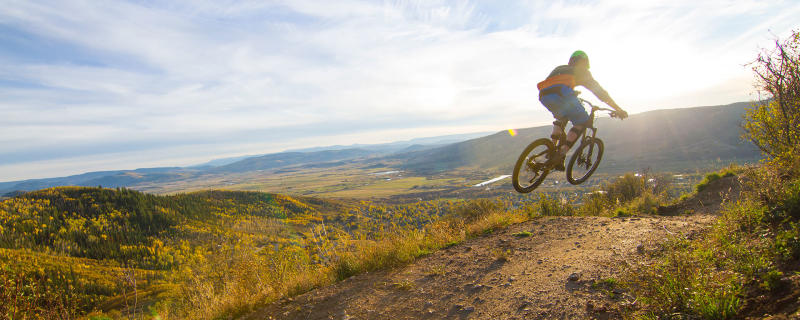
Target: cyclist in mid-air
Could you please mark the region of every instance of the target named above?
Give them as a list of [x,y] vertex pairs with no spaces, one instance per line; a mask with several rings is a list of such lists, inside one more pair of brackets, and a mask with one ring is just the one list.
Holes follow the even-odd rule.
[[562,65],[555,68],[546,79],[538,84],[540,102],[551,112],[556,119],[551,136],[555,145],[559,139],[563,139],[564,131],[567,121],[571,121],[573,125],[556,157],[550,159],[549,163],[554,164],[555,170],[565,171],[564,162],[567,153],[589,123],[590,119],[588,114],[579,100],[574,90],[574,86],[583,86],[592,92],[599,99],[617,111],[613,114],[621,119],[627,118],[627,112],[621,109],[609,95],[592,76],[589,70],[590,65],[588,57],[585,52],[578,50],[572,54],[567,65]]

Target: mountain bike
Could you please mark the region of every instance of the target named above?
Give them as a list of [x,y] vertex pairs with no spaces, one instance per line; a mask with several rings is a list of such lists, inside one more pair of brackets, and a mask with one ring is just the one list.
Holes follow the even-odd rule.
[[[561,135],[557,140],[557,145],[549,138],[539,138],[526,147],[516,162],[512,176],[512,184],[519,193],[529,193],[539,186],[550,172],[554,169],[557,164],[549,160],[557,155],[558,151],[566,142],[566,135],[562,129]],[[576,185],[585,182],[596,170],[602,158],[604,147],[603,141],[596,137],[597,129],[594,125],[596,111],[608,111],[611,117],[617,117],[616,110],[596,106],[580,97],[581,104],[591,105],[590,120],[579,138],[581,143],[572,155],[566,167],[566,177],[570,183]],[[591,134],[586,133],[591,130]]]

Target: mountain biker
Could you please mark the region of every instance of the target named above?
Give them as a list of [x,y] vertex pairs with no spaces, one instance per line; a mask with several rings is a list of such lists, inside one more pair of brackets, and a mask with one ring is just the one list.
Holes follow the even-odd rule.
[[561,65],[555,68],[546,79],[538,84],[540,102],[551,112],[556,120],[553,123],[554,127],[551,136],[554,144],[565,135],[564,131],[567,121],[572,121],[572,127],[556,157],[549,160],[550,164],[555,164],[555,169],[559,171],[565,171],[564,162],[567,153],[585,128],[589,125],[590,118],[574,90],[574,86],[582,86],[590,90],[596,97],[617,111],[611,114],[621,119],[628,117],[627,112],[621,109],[609,95],[592,76],[589,70],[590,66],[588,57],[585,52],[578,50],[572,54],[567,65]]

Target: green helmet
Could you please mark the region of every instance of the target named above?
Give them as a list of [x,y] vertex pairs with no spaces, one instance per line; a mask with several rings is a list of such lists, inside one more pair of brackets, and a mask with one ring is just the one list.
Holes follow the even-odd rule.
[[578,50],[574,52],[573,53],[569,60],[569,65],[574,65],[578,61],[582,59],[585,59],[587,63],[587,68],[589,68],[589,60],[588,56],[584,51]]

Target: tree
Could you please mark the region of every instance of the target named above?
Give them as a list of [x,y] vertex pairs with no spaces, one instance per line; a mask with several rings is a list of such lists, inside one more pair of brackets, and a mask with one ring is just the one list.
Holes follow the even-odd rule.
[[760,94],[765,94],[765,99],[755,103],[744,115],[744,137],[756,145],[766,155],[773,161],[780,165],[789,166],[795,165],[800,158],[800,101],[800,32],[794,30],[791,36],[786,40],[775,39],[775,48],[768,50],[763,50],[752,64],[757,78],[756,85]]

